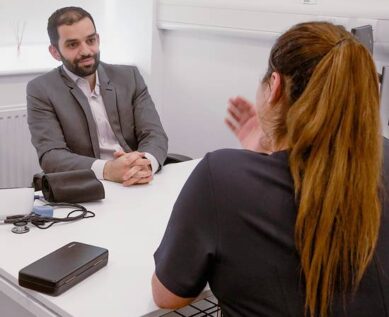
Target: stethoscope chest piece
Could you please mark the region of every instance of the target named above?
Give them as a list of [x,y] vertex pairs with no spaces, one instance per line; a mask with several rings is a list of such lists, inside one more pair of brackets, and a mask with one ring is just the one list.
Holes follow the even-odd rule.
[[11,230],[13,233],[20,234],[26,233],[30,231],[29,227],[27,226],[27,222],[25,221],[14,222],[14,226]]

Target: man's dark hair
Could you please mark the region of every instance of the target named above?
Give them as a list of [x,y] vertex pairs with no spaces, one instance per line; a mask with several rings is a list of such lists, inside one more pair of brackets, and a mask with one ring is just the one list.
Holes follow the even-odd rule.
[[47,29],[51,44],[58,48],[59,35],[58,32],[58,27],[62,25],[71,25],[87,17],[91,20],[95,29],[96,29],[94,21],[90,13],[79,7],[75,7],[71,6],[72,7],[65,7],[57,10],[49,17],[48,22]]

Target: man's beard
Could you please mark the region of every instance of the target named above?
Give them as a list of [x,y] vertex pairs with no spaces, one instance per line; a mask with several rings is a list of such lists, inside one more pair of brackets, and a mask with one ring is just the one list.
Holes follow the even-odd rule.
[[[70,71],[76,75],[80,77],[86,77],[95,73],[100,61],[100,52],[97,53],[93,55],[90,55],[86,56],[79,59],[75,59],[73,62],[64,58],[61,54],[61,57],[62,61],[65,67]],[[94,59],[94,63],[92,65],[84,66],[79,65],[80,62],[89,58],[93,58]]]

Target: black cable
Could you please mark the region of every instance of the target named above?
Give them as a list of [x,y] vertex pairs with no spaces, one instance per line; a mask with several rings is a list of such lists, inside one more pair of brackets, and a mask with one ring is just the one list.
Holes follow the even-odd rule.
[[[37,215],[33,213],[24,216],[18,217],[17,216],[11,217],[5,220],[5,223],[12,223],[14,224],[24,222],[28,223],[29,222],[35,226],[40,229],[47,229],[57,223],[66,222],[70,222],[79,220],[87,218],[95,217],[95,213],[87,209],[83,206],[79,204],[71,203],[46,203],[45,206],[50,206],[54,208],[75,208],[66,215],[66,217],[50,217]],[[81,213],[72,217],[72,214],[77,212]]]

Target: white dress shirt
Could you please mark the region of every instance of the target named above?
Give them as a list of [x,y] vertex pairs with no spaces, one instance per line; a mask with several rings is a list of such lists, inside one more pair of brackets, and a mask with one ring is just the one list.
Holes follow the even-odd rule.
[[[63,65],[65,71],[81,90],[87,98],[88,100],[93,117],[96,124],[100,151],[100,159],[96,159],[92,165],[91,169],[92,169],[98,179],[104,179],[103,176],[104,167],[107,161],[113,159],[113,153],[119,150],[123,150],[118,141],[110,125],[104,104],[104,102],[100,92],[100,84],[97,70],[96,72],[96,84],[93,90],[91,90],[89,83],[86,79],[78,76],[71,72]],[[153,174],[158,170],[159,164],[155,157],[151,154],[146,152],[145,157],[150,160]]]

